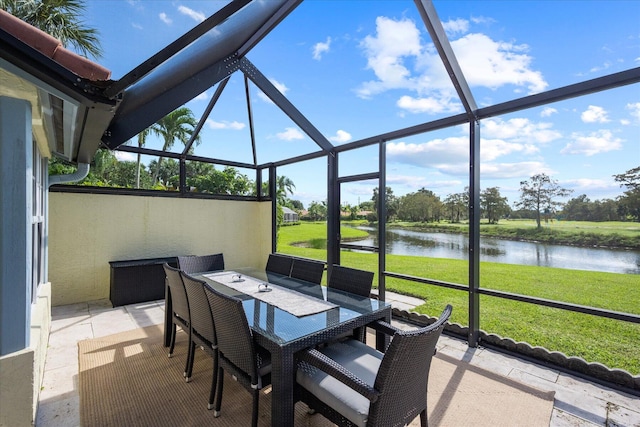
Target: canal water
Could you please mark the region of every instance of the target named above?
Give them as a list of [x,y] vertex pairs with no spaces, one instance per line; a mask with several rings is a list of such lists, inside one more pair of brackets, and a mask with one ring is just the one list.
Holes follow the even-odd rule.
[[[480,261],[552,267],[571,269],[610,272],[628,274],[640,274],[640,251],[635,251],[595,248],[588,248],[506,240],[481,237],[480,248]],[[458,234],[423,232],[401,229],[387,230],[386,254],[422,256],[437,258],[468,259],[468,235]],[[350,243],[367,246],[378,246],[376,229],[371,227],[357,227],[372,233],[369,238]]]

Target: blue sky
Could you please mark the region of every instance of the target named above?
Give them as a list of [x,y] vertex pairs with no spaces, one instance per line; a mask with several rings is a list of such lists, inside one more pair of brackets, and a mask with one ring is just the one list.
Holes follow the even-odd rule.
[[[333,144],[341,144],[463,112],[463,108],[443,68],[413,1],[306,0],[257,46],[247,56]],[[546,1],[434,1],[435,5],[478,106],[483,107],[640,66],[640,1]],[[615,197],[623,192],[611,176],[640,165],[640,84],[481,121],[481,188],[497,186],[510,203],[517,202],[519,183],[538,173],[546,173],[577,195],[586,194],[592,200]],[[105,55],[97,61],[111,70],[113,79],[119,78],[220,8],[225,2],[207,1],[89,0],[85,23],[98,29]],[[443,197],[462,191],[468,183],[468,127],[457,127],[387,142],[387,184],[398,197],[424,187]],[[196,155],[250,162],[252,158],[243,77],[236,72],[204,127]],[[250,89],[259,164],[319,150],[316,145],[251,84]],[[293,197],[305,204],[326,199],[326,160],[321,159],[281,168],[277,173],[290,177],[296,185]],[[340,155],[341,176],[378,171],[378,148],[371,147]],[[342,202],[353,203],[370,199],[376,182],[343,184]],[[215,89],[211,89],[187,104],[199,119]],[[149,141],[148,147],[160,148],[160,141]]]

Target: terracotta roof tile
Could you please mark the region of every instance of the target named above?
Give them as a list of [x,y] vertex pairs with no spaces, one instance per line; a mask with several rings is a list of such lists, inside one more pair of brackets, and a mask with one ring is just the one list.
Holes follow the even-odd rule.
[[80,77],[94,81],[107,80],[111,77],[111,71],[102,66],[87,59],[63,47],[61,42],[48,34],[34,27],[1,9],[0,11],[0,27],[20,40],[58,63]]

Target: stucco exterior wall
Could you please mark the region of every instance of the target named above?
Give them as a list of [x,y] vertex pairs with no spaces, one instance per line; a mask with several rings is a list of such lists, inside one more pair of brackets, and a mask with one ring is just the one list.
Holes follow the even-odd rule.
[[32,426],[36,417],[37,405],[42,381],[51,322],[51,288],[48,282],[39,287],[38,294],[31,311],[30,345],[25,349],[0,357],[0,427],[11,427]]
[[271,204],[258,202],[94,194],[59,193],[50,193],[49,205],[49,279],[52,285],[52,306],[109,298],[110,274],[109,261],[162,257],[182,255],[200,255],[223,252],[227,268],[249,267],[258,268],[264,267],[271,245]]

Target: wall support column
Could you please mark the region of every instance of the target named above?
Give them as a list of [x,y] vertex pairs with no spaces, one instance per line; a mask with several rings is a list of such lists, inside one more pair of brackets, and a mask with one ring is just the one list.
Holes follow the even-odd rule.
[[328,186],[327,193],[328,197],[327,204],[327,265],[328,271],[327,278],[332,272],[332,268],[334,264],[340,264],[340,243],[341,239],[340,232],[340,215],[341,211],[340,206],[340,185],[338,181],[338,153],[332,152],[327,155],[328,179]]
[[477,120],[470,121],[470,150],[469,205],[469,302],[468,310],[469,312],[469,321],[468,344],[471,347],[477,347],[479,338],[480,322],[479,282],[480,278],[479,270],[480,260],[480,218],[481,214],[480,203],[480,126]]
[[26,348],[29,344],[31,308],[32,219],[33,211],[32,203],[33,179],[33,155],[31,105],[28,101],[5,97],[0,97],[0,184],[3,188],[0,192],[0,357]]

